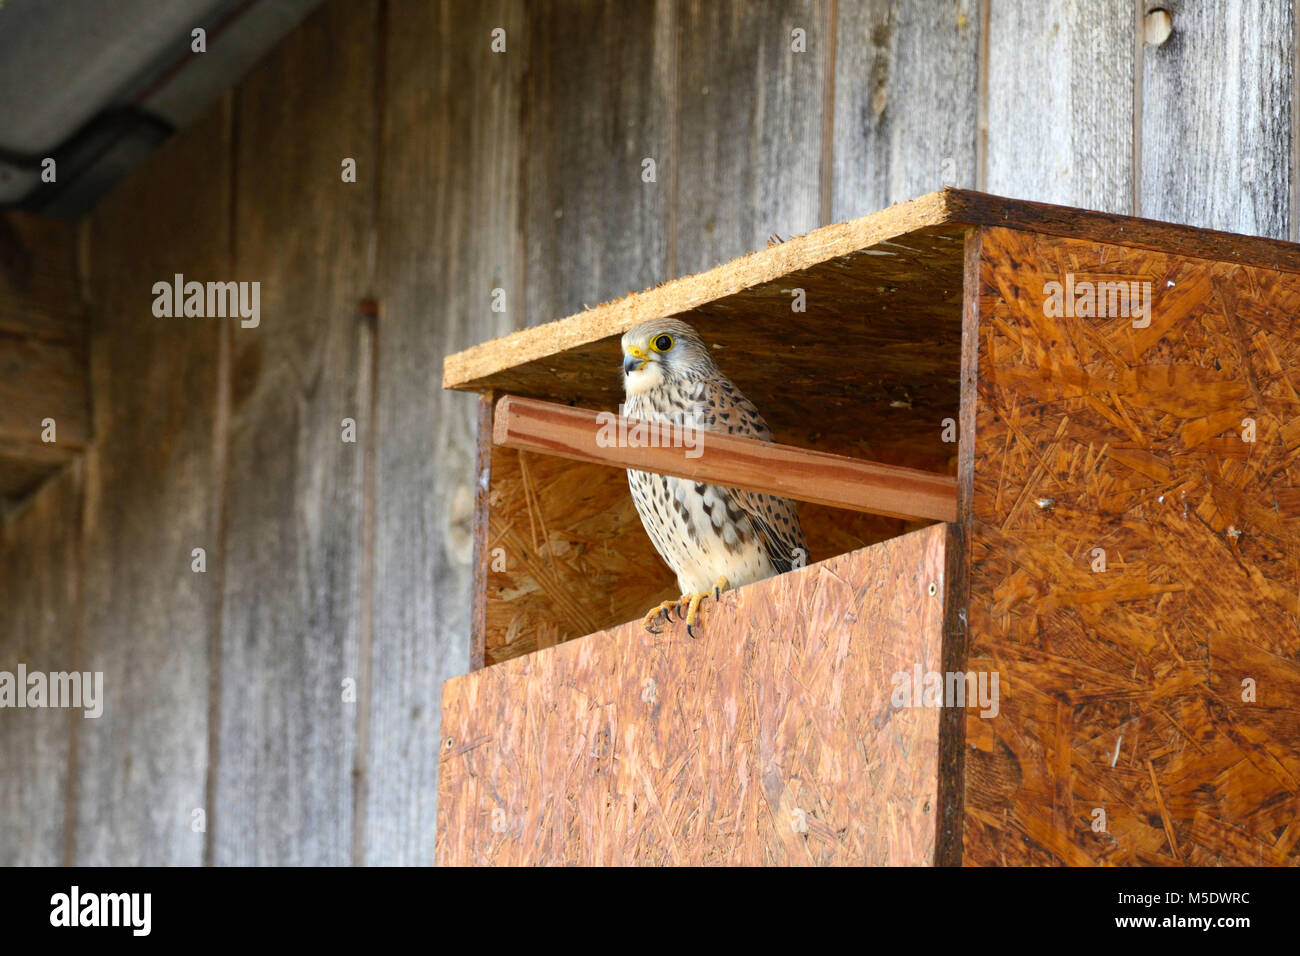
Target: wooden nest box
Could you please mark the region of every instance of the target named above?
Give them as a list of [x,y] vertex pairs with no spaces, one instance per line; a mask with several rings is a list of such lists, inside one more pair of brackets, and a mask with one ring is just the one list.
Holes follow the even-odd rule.
[[[832,225],[727,264],[447,358],[445,386],[481,392],[472,672],[444,685],[437,856],[441,863],[720,864],[1294,864],[1300,840],[1300,367],[1300,246],[948,189],[849,223]],[[695,640],[677,623],[648,634],[638,619],[676,585],[640,525],[622,470],[630,464],[798,498],[812,555],[807,566],[705,602]],[[622,398],[619,336],[642,319],[675,315],[696,326],[722,369],[767,417],[780,448],[741,440],[706,444],[694,461],[680,448],[599,448],[595,413],[616,410]]]

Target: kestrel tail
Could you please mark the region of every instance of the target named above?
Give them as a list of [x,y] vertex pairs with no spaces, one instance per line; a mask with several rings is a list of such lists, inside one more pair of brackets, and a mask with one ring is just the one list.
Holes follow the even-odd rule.
[[[809,553],[793,502],[779,497],[629,469],[629,486],[644,527],[659,554],[677,575],[681,598],[654,607],[643,619],[648,630],[660,614],[667,618],[685,606],[687,630],[692,636],[700,601],[710,593],[716,598],[724,588],[743,586],[802,565]],[[719,370],[702,340],[690,325],[675,319],[656,319],[639,324],[622,336],[626,417],[674,425],[685,430],[711,431],[770,441],[771,431],[752,403]],[[708,437],[695,433],[705,450]]]

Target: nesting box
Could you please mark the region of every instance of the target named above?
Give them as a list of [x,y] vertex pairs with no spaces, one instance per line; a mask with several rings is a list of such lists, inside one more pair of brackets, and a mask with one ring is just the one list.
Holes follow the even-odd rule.
[[[1278,864],[1296,862],[1300,833],[1300,464],[1300,246],[947,189],[450,357],[444,385],[481,392],[472,672],[444,685],[437,856],[442,863]],[[639,617],[676,587],[639,523],[622,470],[630,465],[798,498],[811,553],[806,566],[705,602],[694,639],[679,622],[647,633]],[[596,440],[597,414],[621,403],[619,336],[640,320],[674,315],[696,326],[723,371],[764,413],[779,444],[706,441],[696,460],[676,448],[608,448]]]

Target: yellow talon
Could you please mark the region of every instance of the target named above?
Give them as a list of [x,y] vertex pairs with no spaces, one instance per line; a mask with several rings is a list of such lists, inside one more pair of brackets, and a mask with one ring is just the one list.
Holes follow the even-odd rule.
[[682,616],[682,607],[687,608],[684,617],[688,635],[694,639],[693,629],[696,623],[699,606],[702,600],[711,595],[717,600],[722,592],[731,586],[725,577],[719,577],[710,591],[682,594],[678,599],[664,601],[650,610],[643,618],[643,627],[652,633],[659,633],[653,626],[656,618],[662,614],[666,620],[672,620],[672,612],[675,608],[678,614]]
[[704,597],[708,596],[709,592],[697,592],[689,596],[689,605],[685,619],[687,632],[691,639],[695,637],[693,630],[699,605],[701,601]]
[[666,620],[671,620],[671,610],[679,605],[679,600],[666,600],[651,609],[643,618],[643,627],[648,631],[652,633],[658,633],[656,629],[652,626],[656,617],[662,614]]

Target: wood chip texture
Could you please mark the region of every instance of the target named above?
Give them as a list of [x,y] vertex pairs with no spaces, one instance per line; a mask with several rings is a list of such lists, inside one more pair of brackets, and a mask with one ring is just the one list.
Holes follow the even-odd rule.
[[939,804],[939,709],[892,706],[893,674],[939,668],[945,644],[946,556],[951,525],[935,526],[761,582],[704,605],[696,640],[678,623],[651,635],[636,622],[450,680],[444,685],[438,838],[439,864],[732,865],[931,864],[936,854]]

